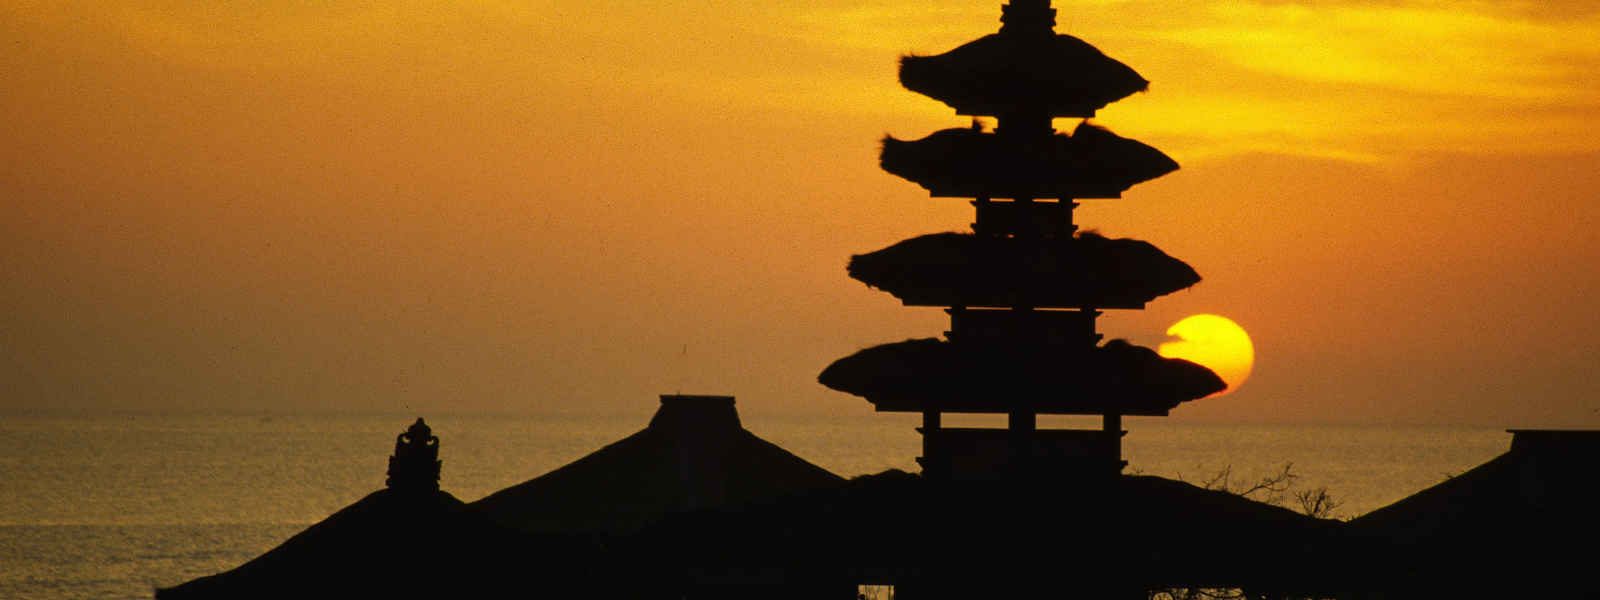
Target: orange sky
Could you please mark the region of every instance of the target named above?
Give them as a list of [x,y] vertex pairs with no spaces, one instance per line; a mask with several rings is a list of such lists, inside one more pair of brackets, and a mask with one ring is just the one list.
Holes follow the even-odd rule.
[[[799,3],[612,1],[249,3],[173,1],[109,7],[102,2],[0,2],[0,388],[0,408],[648,412],[657,392],[735,393],[745,411],[871,415],[865,401],[821,388],[814,376],[831,361],[867,345],[937,335],[947,327],[940,310],[907,308],[845,276],[846,259],[916,234],[965,228],[971,209],[959,200],[937,199],[876,168],[877,139],[966,125],[943,105],[898,88],[893,69],[901,52],[935,53],[996,29],[1000,0],[891,0]],[[1589,2],[1261,1],[1058,1],[1060,27],[1140,70],[1153,87],[1103,111],[1096,122],[1164,149],[1185,169],[1082,210],[1080,221],[1109,235],[1144,238],[1196,266],[1206,281],[1137,312],[1108,313],[1102,331],[1153,346],[1170,323],[1195,311],[1229,315],[1252,333],[1260,360],[1245,389],[1175,410],[1174,419],[1600,427],[1600,273],[1591,263],[1600,256],[1600,9]]]

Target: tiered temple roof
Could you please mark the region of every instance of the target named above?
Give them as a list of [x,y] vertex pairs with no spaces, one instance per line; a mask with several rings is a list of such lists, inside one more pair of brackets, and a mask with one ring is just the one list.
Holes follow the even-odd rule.
[[[958,114],[997,118],[993,132],[974,119],[973,127],[942,130],[916,141],[884,140],[880,161],[882,169],[920,185],[935,197],[973,198],[976,215],[972,233],[939,233],[914,238],[851,259],[848,274],[913,306],[946,306],[953,320],[946,339],[915,339],[868,348],[833,363],[818,378],[826,386],[866,398],[877,410],[923,413],[924,472],[938,479],[952,474],[956,458],[992,453],[996,443],[1011,447],[1011,462],[1025,467],[1003,471],[1038,473],[1038,464],[1095,464],[1100,472],[1120,470],[1121,415],[1164,415],[1179,404],[1221,391],[1226,385],[1209,369],[1118,340],[1102,344],[1094,324],[1102,309],[1140,309],[1153,299],[1194,285],[1201,278],[1192,268],[1146,242],[1079,232],[1072,213],[1079,199],[1118,198],[1130,187],[1177,170],[1177,163],[1157,149],[1081,121],[1069,135],[1055,132],[1054,118],[1090,118],[1103,106],[1149,87],[1143,76],[1081,40],[1054,32],[1055,13],[1048,0],[1013,0],[1002,8],[1001,30],[936,56],[902,58],[900,76],[903,86],[952,106]],[[941,426],[941,413],[1007,413],[1008,430],[950,429]],[[1103,429],[1038,431],[1038,414],[1102,415]]]

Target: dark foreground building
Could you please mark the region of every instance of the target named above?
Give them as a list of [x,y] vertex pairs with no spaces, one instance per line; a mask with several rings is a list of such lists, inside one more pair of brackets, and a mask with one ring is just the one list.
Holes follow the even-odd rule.
[[1030,590],[1065,597],[1141,597],[1144,589],[1178,583],[1286,585],[1303,580],[1332,524],[1230,495],[1153,477],[1123,477],[1086,486],[1074,481],[940,482],[896,470],[846,481],[756,437],[739,426],[731,397],[667,396],[649,427],[555,471],[467,505],[438,488],[439,441],[420,419],[397,438],[386,486],[233,570],[157,591],[159,599],[230,598],[469,598],[579,595],[604,598],[852,598],[861,584],[895,585],[901,598],[961,598]]
[[[807,491],[839,487],[845,480],[754,435],[741,426],[732,396],[662,396],[659,410],[643,430],[547,474],[468,504],[439,489],[440,440],[420,418],[396,439],[385,486],[238,568],[157,591],[159,600],[242,598],[474,598],[576,596],[615,598],[679,597],[692,591],[700,595],[753,588],[721,581],[700,585],[682,575],[672,549],[657,557],[634,553],[639,529],[700,511],[719,510],[735,513],[746,507]],[[777,588],[759,581],[754,589],[770,594],[803,588],[798,597],[814,597],[810,583],[794,580]]]
[[1352,520],[1347,527],[1357,549],[1346,564],[1361,598],[1564,598],[1595,597],[1591,575],[1598,556],[1593,547],[1600,538],[1600,478],[1596,478],[1595,465],[1600,464],[1600,431],[1542,430],[1514,430],[1510,450],[1486,463],[1400,501]]
[[1126,476],[1095,486],[943,483],[901,471],[856,478],[844,486],[737,511],[710,511],[667,520],[642,532],[618,552],[630,561],[671,574],[657,580],[682,580],[686,597],[728,597],[736,590],[829,590],[813,598],[846,598],[857,584],[893,585],[898,599],[1044,597],[1102,599],[1145,598],[1150,590],[1178,587],[1241,588],[1259,593],[1307,589],[1324,567],[1320,554],[1337,532],[1337,525],[1221,492],[1154,477]]
[[843,479],[743,429],[732,396],[663,395],[660,406],[646,428],[563,467],[473,502],[472,507],[502,525],[526,532],[618,535],[630,533],[674,513],[730,506],[740,506],[814,489],[836,487]]

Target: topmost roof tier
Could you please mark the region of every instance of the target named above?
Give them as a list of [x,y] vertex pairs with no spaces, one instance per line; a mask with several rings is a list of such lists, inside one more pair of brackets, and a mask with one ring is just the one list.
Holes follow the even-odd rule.
[[1148,88],[1149,82],[1131,68],[1076,37],[1054,33],[1055,10],[1049,7],[1049,0],[1014,0],[1003,8],[1001,30],[936,56],[904,56],[900,65],[900,82],[908,89],[944,102],[962,115],[985,116],[1038,115],[1042,112],[1052,117],[1090,117],[1106,105]]

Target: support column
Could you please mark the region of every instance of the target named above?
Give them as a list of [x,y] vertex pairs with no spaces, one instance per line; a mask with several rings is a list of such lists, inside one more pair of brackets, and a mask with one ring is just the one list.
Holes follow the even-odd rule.
[[1011,460],[1013,467],[1013,475],[1027,477],[1034,475],[1037,468],[1034,459],[1034,434],[1037,429],[1037,413],[1031,410],[1013,410],[1008,415],[1008,427],[1011,449]]
[[948,462],[936,440],[942,427],[942,413],[937,410],[924,410],[923,415],[923,421],[921,431],[923,444],[922,455],[919,461],[923,468],[923,476],[928,480],[941,481],[948,479]]
[[1104,413],[1103,418],[1103,432],[1111,449],[1110,463],[1109,467],[1112,474],[1120,474],[1125,463],[1121,457],[1121,440],[1123,435],[1122,422],[1122,415],[1118,413]]

